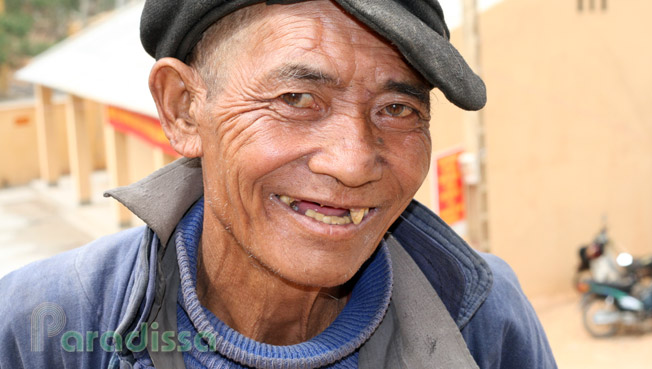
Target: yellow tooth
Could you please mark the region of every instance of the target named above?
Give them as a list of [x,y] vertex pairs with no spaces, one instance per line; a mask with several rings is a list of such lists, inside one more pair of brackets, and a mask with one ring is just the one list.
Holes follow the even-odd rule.
[[365,215],[365,210],[368,212],[368,208],[366,209],[354,209],[350,209],[350,214],[352,222],[356,225],[360,223]]
[[364,215],[366,216],[369,212],[369,208],[365,208],[364,211]]
[[352,222],[351,218],[347,215],[342,217],[334,216],[326,216],[312,209],[307,209],[304,215],[312,218],[322,222],[326,224],[335,225],[343,225],[348,224]]
[[346,219],[345,221],[344,217],[333,217],[335,218],[335,222],[332,222],[335,224],[342,225],[346,224]]
[[313,218],[317,218],[316,217],[317,212],[311,209],[308,209],[305,213],[305,215]]
[[294,200],[294,199],[290,197],[285,195],[281,195],[280,198],[280,200],[289,206]]

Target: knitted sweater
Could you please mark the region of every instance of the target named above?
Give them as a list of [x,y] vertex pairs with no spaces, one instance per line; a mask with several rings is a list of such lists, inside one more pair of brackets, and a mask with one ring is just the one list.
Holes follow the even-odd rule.
[[176,247],[180,271],[181,282],[179,292],[177,313],[179,334],[187,335],[188,341],[193,343],[184,354],[184,360],[188,369],[239,368],[251,367],[262,368],[357,368],[357,350],[371,335],[380,323],[388,307],[391,294],[392,273],[388,250],[384,244],[361,269],[349,301],[341,313],[329,327],[317,336],[305,342],[287,346],[278,346],[257,342],[242,335],[225,324],[199,302],[196,291],[197,253],[202,227],[204,202],[202,197],[191,209],[177,227]]

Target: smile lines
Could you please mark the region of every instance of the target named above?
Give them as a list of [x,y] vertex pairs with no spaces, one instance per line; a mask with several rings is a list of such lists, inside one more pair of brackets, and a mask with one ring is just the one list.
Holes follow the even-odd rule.
[[284,195],[276,195],[280,200],[295,211],[325,224],[338,225],[344,225],[352,223],[356,225],[361,223],[364,218],[369,212],[370,208],[358,208],[344,209],[328,207],[312,202],[294,199],[294,198]]

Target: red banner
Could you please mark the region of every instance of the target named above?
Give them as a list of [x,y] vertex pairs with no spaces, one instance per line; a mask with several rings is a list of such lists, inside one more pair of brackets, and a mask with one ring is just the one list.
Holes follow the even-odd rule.
[[136,136],[147,142],[153,146],[161,148],[166,153],[175,157],[179,155],[172,149],[161,127],[158,119],[145,115],[111,106],[107,106],[107,112],[108,122],[117,130],[123,133]]
[[437,157],[435,161],[437,177],[437,188],[439,216],[450,226],[465,220],[466,216],[462,173],[458,158],[462,154],[462,150],[456,150]]

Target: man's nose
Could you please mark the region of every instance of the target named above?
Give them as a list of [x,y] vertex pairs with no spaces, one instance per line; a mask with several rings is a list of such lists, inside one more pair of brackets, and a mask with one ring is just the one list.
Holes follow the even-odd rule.
[[314,173],[327,175],[333,177],[346,186],[351,187],[358,187],[370,182],[378,181],[382,175],[382,159],[381,155],[382,141],[373,133],[371,128],[364,118],[341,117],[333,119],[319,135],[320,139],[319,150],[310,157],[308,164],[310,170]]

